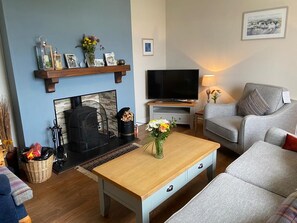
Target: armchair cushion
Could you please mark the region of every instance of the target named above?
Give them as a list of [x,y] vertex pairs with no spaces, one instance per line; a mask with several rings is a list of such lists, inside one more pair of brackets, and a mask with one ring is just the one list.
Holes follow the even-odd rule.
[[239,116],[233,116],[229,117],[225,117],[221,118],[221,117],[216,118],[212,118],[205,120],[205,125],[207,130],[231,142],[237,142],[238,140],[238,131],[240,127],[243,117]]
[[263,84],[251,83],[247,83],[245,86],[242,97],[241,97],[240,101],[246,98],[253,90],[257,89],[258,91],[269,106],[269,110],[265,113],[267,114],[271,114],[278,110],[279,109],[284,105],[283,98],[283,93],[284,91],[288,91],[287,89],[282,87],[269,85]]
[[269,106],[257,89],[254,89],[247,97],[238,103],[238,112],[239,114],[244,116],[247,115],[263,115],[269,110]]

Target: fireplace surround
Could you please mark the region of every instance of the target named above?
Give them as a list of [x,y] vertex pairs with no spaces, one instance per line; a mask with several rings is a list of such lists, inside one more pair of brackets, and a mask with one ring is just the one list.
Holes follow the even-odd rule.
[[100,156],[129,142],[118,137],[118,121],[116,117],[117,111],[117,99],[115,90],[110,90],[112,91],[100,92],[84,95],[74,96],[67,98],[58,99],[54,100],[55,116],[56,114],[57,123],[62,129],[62,140],[68,155],[67,161],[62,165],[54,164],[54,170],[57,174],[67,169],[73,167],[96,157]]

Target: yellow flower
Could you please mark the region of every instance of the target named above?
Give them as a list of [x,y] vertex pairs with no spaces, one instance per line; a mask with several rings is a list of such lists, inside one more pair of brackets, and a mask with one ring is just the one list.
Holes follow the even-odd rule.
[[168,123],[161,123],[159,127],[160,132],[163,132],[161,133],[167,132],[170,126]]

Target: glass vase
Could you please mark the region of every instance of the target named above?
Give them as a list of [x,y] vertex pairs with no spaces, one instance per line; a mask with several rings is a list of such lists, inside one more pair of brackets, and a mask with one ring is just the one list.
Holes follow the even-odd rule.
[[155,141],[155,146],[156,150],[155,154],[155,158],[160,159],[162,159],[164,157],[163,150],[163,144],[165,140],[163,140],[156,138]]
[[90,67],[95,67],[95,53],[91,52],[87,53],[85,53],[86,62],[89,68]]

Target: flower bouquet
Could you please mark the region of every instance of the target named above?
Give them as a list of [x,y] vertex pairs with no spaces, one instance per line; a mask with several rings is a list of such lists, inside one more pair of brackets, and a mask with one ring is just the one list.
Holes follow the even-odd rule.
[[151,120],[147,125],[147,126],[146,130],[150,132],[150,134],[154,139],[156,150],[155,156],[157,159],[161,159],[164,157],[163,152],[163,144],[170,133],[172,127],[175,127],[176,125],[175,121],[173,119],[171,122],[165,119],[159,119],[157,120]]
[[[82,39],[80,43],[81,44],[75,47],[80,47],[82,48],[84,53],[89,67],[91,67],[95,65],[95,61],[94,63],[95,57],[95,52],[97,44],[100,42],[100,39],[93,35],[87,36],[84,34]],[[100,50],[104,50],[104,48],[100,43],[99,48]]]

